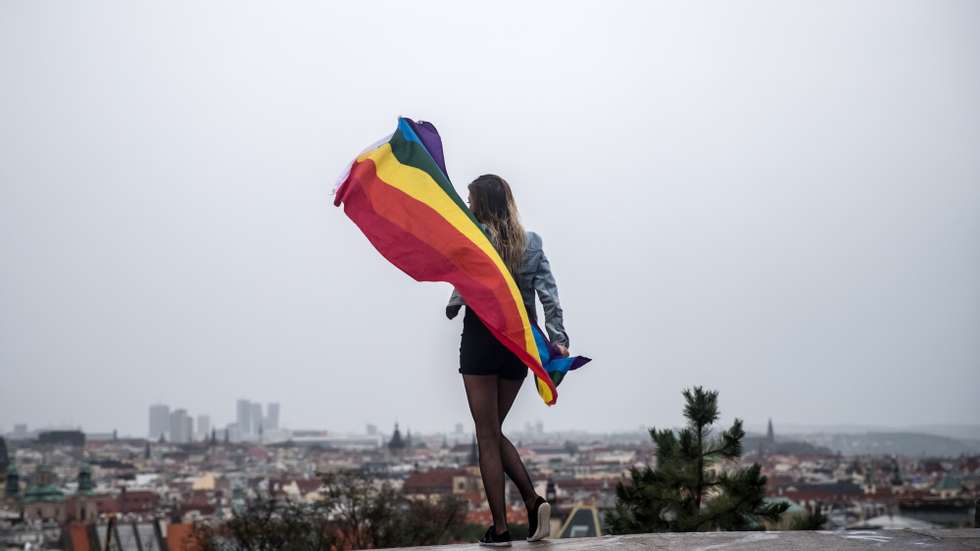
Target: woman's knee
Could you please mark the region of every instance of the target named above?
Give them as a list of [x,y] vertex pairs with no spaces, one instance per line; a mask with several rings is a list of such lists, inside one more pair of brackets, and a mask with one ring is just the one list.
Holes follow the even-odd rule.
[[500,426],[494,424],[490,424],[484,427],[478,426],[476,428],[476,437],[480,445],[499,445],[502,439],[502,435]]

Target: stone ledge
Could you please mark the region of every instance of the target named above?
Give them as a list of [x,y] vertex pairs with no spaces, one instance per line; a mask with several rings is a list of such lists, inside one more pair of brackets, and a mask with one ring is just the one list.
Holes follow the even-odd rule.
[[[514,542],[512,549],[568,551],[603,550],[629,551],[636,550],[693,551],[803,551],[887,549],[891,551],[980,549],[980,529],[941,529],[937,530],[882,530],[735,532],[690,533],[666,533],[562,539],[551,539],[530,543],[524,541]],[[403,548],[415,551],[424,550],[482,550],[493,549],[475,544]]]

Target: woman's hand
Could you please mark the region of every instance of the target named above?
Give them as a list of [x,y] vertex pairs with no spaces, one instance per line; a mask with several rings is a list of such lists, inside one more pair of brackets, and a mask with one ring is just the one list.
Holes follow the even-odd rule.
[[569,352],[568,348],[561,344],[555,342],[554,346],[560,355],[564,357],[568,357],[569,356]]

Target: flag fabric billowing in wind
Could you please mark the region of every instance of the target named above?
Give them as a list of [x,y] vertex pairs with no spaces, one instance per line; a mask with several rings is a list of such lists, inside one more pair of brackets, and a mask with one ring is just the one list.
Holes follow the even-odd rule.
[[371,146],[355,159],[337,185],[334,204],[340,205],[378,251],[397,267],[418,281],[444,281],[452,284],[467,305],[483,322],[496,338],[526,364],[535,376],[537,391],[546,404],[553,405],[557,398],[556,384],[548,370],[551,365],[558,381],[568,369],[574,369],[587,362],[587,358],[555,358],[541,332],[530,321],[517,284],[489,239],[453,187],[447,175],[440,136],[431,123],[401,117],[394,133]]

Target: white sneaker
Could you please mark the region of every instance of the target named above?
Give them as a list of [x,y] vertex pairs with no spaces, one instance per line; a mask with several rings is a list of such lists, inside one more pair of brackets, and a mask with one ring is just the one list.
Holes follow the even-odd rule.
[[538,541],[546,537],[550,534],[550,520],[551,506],[547,501],[538,496],[532,511],[529,511],[528,517],[529,521],[529,533],[527,539],[530,542]]

